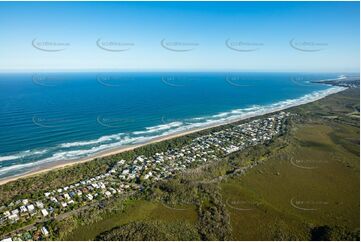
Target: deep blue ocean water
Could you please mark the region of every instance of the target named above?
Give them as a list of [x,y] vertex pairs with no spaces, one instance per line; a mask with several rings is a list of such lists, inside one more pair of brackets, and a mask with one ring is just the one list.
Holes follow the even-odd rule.
[[27,172],[54,161],[75,159],[85,157],[107,149],[144,142],[156,137],[233,119],[315,99],[322,96],[333,87],[320,84],[313,84],[309,81],[339,78],[339,74],[258,73],[34,73],[24,74],[0,74],[0,178]]

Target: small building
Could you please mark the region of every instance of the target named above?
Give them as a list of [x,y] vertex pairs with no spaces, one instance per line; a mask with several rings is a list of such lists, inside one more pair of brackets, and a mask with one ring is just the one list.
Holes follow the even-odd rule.
[[42,234],[46,237],[50,234],[49,233],[47,229],[43,226],[41,230]]
[[34,213],[35,212],[35,208],[33,204],[31,204],[27,206],[27,211],[28,209],[29,213]]
[[125,175],[129,174],[129,169],[126,169],[122,171],[122,174]]
[[40,201],[38,201],[34,204],[36,204],[36,208],[37,207],[40,209],[44,208],[44,204]]
[[46,217],[48,214],[47,210],[45,209],[41,209],[41,212],[44,217]]
[[105,193],[106,197],[111,197],[112,196],[111,192],[107,191]]
[[68,193],[66,193],[63,195],[65,199],[70,200],[71,199]]
[[13,214],[9,216],[8,219],[12,221],[16,221],[20,219],[19,218],[18,214]]
[[11,214],[19,214],[19,210],[17,209],[15,209],[11,211]]
[[105,189],[106,187],[104,183],[100,182],[99,185],[99,186],[101,189]]
[[93,200],[93,196],[91,194],[87,194],[86,196],[88,200],[91,200],[89,201]]
[[25,206],[21,206],[20,208],[20,212],[23,213],[27,212],[27,208]]

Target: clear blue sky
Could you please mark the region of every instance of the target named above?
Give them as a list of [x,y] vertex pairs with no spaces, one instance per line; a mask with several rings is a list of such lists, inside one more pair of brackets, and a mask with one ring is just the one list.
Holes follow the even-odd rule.
[[[136,70],[156,71],[160,70],[245,71],[300,71],[323,72],[359,72],[360,35],[359,28],[359,2],[97,2],[0,2],[0,71],[19,70]],[[119,52],[107,51],[98,47],[96,42],[103,47],[119,49],[119,46],[110,46],[109,43],[126,44],[120,48],[129,50]],[[58,45],[67,45],[60,51],[51,52],[37,49],[33,45],[48,50],[60,49]],[[188,51],[172,51],[161,46],[161,39],[169,49],[193,49]],[[242,51],[231,50],[225,43],[228,39],[228,45]],[[50,46],[44,46],[44,42],[51,42]]]

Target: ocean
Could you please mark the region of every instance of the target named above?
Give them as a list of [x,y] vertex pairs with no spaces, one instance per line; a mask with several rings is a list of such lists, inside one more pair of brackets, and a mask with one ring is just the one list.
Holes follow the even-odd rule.
[[0,74],[0,179],[29,172],[51,162],[84,158],[105,150],[129,145],[143,143],[155,138],[192,129],[199,128],[259,114],[316,100],[334,92],[340,91],[341,87],[332,87],[327,85],[310,83],[310,81],[343,78],[340,74],[264,73],[143,73],[6,73]]

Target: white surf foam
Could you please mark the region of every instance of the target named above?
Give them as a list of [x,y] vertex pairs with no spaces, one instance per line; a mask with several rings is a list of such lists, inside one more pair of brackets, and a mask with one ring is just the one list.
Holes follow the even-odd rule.
[[132,133],[135,135],[144,134],[153,133],[157,132],[174,128],[178,127],[183,125],[183,122],[182,122],[176,121],[178,122],[173,122],[166,124],[157,125],[155,126],[147,127],[145,131],[136,131]]
[[0,163],[2,161],[6,161],[18,159],[21,157],[19,156],[14,155],[10,155],[8,156],[0,156]]
[[43,163],[39,161],[38,162],[34,162],[22,164],[19,164],[6,167],[0,169],[0,175],[2,175],[12,171],[17,170],[21,171],[21,169],[31,167],[37,166]]
[[94,140],[84,141],[72,142],[68,143],[64,143],[59,146],[62,148],[67,148],[81,146],[85,146],[89,145],[102,143],[116,140],[120,140],[123,133],[120,133],[112,135],[104,136]]
[[20,152],[15,155],[10,155],[0,156],[0,162],[7,161],[16,160],[28,157],[41,155],[46,153],[49,150],[45,149],[41,149],[43,150],[28,150]]

